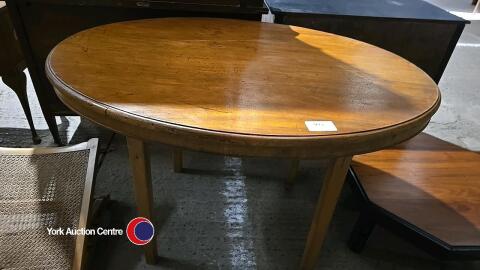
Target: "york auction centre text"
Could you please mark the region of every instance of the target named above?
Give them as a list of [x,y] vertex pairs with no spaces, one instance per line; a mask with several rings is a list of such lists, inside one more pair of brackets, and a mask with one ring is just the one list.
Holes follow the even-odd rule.
[[49,235],[76,235],[74,236],[81,235],[111,235],[109,236],[123,235],[124,233],[123,229],[114,229],[116,228],[107,229],[100,227],[96,229],[88,229],[82,228],[78,229],[70,228],[47,228],[47,230]]

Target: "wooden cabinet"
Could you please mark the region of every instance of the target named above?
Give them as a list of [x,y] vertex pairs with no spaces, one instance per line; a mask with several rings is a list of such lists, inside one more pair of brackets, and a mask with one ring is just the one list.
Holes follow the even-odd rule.
[[5,2],[0,1],[0,46],[0,75],[8,73],[12,71],[12,69],[24,67],[23,57],[20,50],[18,46],[16,46],[17,42],[15,38],[15,34],[12,30],[12,26],[9,19],[8,12],[7,8],[5,8]]
[[393,1],[381,0],[267,0],[268,5],[275,17],[275,22],[280,23],[305,27],[324,31],[349,37],[372,44],[390,51],[408,60],[424,70],[435,82],[439,82],[457,42],[465,26],[469,22],[422,0],[399,0]]
[[121,21],[146,18],[184,16],[237,18],[251,20],[261,20],[261,14],[267,12],[262,0],[172,0],[166,1],[150,0],[137,1],[131,0],[7,0],[7,4],[10,10],[12,19],[18,35],[43,113],[56,142],[60,144],[60,140],[54,117],[56,115],[69,115],[73,114],[56,96],[53,89],[45,76],[44,63],[51,49],[62,40],[75,33],[85,29],[104,24]]

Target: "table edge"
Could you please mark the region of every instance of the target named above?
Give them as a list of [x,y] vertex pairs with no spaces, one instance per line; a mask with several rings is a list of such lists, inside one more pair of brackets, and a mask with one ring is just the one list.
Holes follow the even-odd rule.
[[[184,147],[194,150],[234,155],[271,156],[300,157],[305,158],[321,158],[328,155],[314,152],[319,150],[321,145],[322,150],[332,149],[331,156],[338,156],[360,154],[374,151],[397,144],[414,136],[423,130],[439,107],[441,100],[441,91],[436,87],[437,98],[430,108],[412,119],[385,127],[364,131],[339,134],[319,134],[292,136],[282,135],[267,135],[238,133],[200,128],[177,124],[147,117],[119,109],[100,102],[85,95],[70,86],[57,76],[51,65],[51,58],[58,45],[49,54],[45,63],[45,71],[48,79],[52,84],[57,95],[64,104],[77,113],[100,125],[130,137],[151,141],[155,141],[179,147]],[[253,146],[259,148],[256,152],[239,149],[247,146]],[[192,143],[192,136],[207,145],[199,146]],[[351,149],[337,150],[333,146],[344,148],[346,143],[351,143]],[[132,132],[133,127],[142,128],[147,130],[136,129]],[[427,77],[424,71],[414,66]],[[384,137],[390,137],[386,142]]]
[[90,98],[73,89],[57,78],[50,68],[48,58],[46,69],[47,77],[52,84],[57,95],[64,104],[77,113],[102,126],[127,136],[149,141],[154,141],[178,147],[199,151],[222,154],[246,156],[273,156],[294,158],[316,159],[331,156],[344,156],[353,155],[376,151],[402,142],[414,136],[423,130],[439,107],[441,100],[440,91],[437,100],[431,108],[411,120],[384,128],[368,131],[334,135],[290,136],[250,135],[207,130],[168,123],[134,114],[111,107]]

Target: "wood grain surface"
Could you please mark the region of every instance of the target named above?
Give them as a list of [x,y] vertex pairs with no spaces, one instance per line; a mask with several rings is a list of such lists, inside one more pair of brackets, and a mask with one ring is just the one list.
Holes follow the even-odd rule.
[[[274,150],[257,151],[251,155],[266,153],[308,158],[321,139],[330,144],[345,143],[344,138],[354,139],[358,145],[339,151],[339,155],[365,152],[395,144],[418,133],[426,124],[439,105],[440,95],[436,85],[423,71],[398,56],[368,44],[328,33],[297,27],[236,20],[188,18],[169,18],[122,22],[98,27],[81,32],[60,43],[51,53],[46,64],[47,75],[55,87],[58,95],[72,109],[103,125],[130,136],[159,141],[196,150],[233,154],[249,154],[239,150],[245,145],[254,144],[260,146],[304,149],[304,151]],[[333,122],[338,130],[331,132],[311,132],[304,126],[307,120],[324,120]],[[200,137],[190,141],[192,134]],[[224,146],[214,147],[223,141]]]
[[449,244],[458,246],[467,245],[480,246],[480,155],[436,138],[427,134],[422,134],[394,148],[355,157],[352,165],[368,196],[371,201]]

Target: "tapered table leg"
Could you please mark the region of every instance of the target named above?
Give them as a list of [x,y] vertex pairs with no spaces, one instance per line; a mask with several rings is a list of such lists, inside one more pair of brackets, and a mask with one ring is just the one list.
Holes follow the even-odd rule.
[[321,192],[316,206],[305,249],[302,260],[300,269],[305,270],[314,269],[316,263],[319,257],[322,245],[326,236],[330,222],[336,206],[337,201],[341,192],[352,157],[342,157],[331,161],[325,175]]
[[[136,202],[139,215],[148,219],[155,223],[153,219],[153,201],[151,177],[149,154],[146,151],[144,142],[140,140],[129,137],[127,137],[127,141],[130,163],[132,167]],[[156,236],[155,234],[150,243],[144,246],[146,261],[149,264],[155,264],[157,256]]]
[[285,183],[285,189],[290,190],[293,186],[296,180],[298,175],[299,165],[299,160],[297,159],[291,161],[289,173],[288,177]]
[[183,168],[183,154],[182,150],[178,148],[174,148],[173,151],[174,173],[181,173]]

